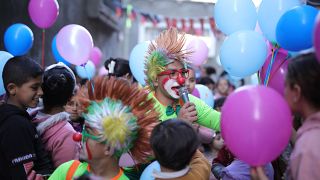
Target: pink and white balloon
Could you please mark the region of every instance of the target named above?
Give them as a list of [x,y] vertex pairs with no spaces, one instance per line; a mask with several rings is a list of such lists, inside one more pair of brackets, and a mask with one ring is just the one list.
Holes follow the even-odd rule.
[[197,37],[193,37],[195,38],[191,38],[186,46],[186,49],[193,52],[189,57],[188,59],[193,65],[198,66],[202,65],[206,60],[207,60],[209,51],[208,47],[204,41]]
[[64,59],[72,64],[76,65],[80,65],[85,64],[88,60],[90,56],[91,51],[93,47],[93,40],[91,36],[91,35],[87,29],[80,25],[74,24],[64,26],[57,35],[56,44],[57,44],[57,48],[60,54]]

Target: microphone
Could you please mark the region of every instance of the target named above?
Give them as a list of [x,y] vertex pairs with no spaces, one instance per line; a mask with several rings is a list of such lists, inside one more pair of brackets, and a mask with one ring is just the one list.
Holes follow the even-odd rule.
[[189,102],[188,91],[186,87],[182,87],[180,88],[179,89],[180,102],[181,104],[182,105],[187,102]]

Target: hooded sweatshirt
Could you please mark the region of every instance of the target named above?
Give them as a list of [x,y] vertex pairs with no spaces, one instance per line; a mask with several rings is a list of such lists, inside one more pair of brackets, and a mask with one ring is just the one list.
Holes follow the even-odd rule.
[[51,155],[54,166],[56,169],[60,165],[71,160],[79,160],[80,143],[73,141],[73,136],[76,132],[73,128],[68,122],[69,114],[65,112],[63,112],[52,115],[45,114],[40,111],[39,110],[33,121],[37,128],[38,133],[41,139],[45,146],[45,148]]
[[38,137],[37,131],[31,122],[31,118],[26,111],[22,110],[17,107],[13,105],[7,104],[2,104],[0,107],[0,179],[13,179],[17,180],[30,178],[30,174],[34,173],[38,174],[45,175],[51,174],[53,168],[47,152],[45,151],[40,139]]

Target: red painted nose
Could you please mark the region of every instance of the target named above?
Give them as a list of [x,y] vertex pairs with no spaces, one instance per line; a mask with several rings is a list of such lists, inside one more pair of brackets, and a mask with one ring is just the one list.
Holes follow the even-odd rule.
[[82,134],[77,132],[78,133],[74,133],[73,136],[73,140],[76,142],[80,142],[82,139]]
[[185,84],[185,78],[180,76],[177,78],[177,81],[181,87],[182,86]]

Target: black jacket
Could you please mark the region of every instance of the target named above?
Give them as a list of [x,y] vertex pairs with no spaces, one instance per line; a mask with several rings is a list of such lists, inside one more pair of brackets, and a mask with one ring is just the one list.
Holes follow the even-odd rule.
[[33,165],[33,170],[35,170],[37,174],[41,174],[44,175],[52,173],[53,167],[50,159],[47,152],[45,151],[40,138],[38,136],[36,129],[31,122],[31,118],[27,112],[22,110],[15,106],[7,104],[2,104],[4,105],[0,105],[0,180],[12,179],[17,180],[23,179],[24,180],[28,178],[25,171],[24,166],[28,166]]

